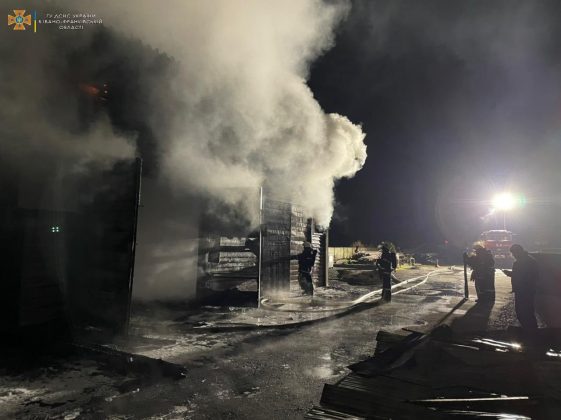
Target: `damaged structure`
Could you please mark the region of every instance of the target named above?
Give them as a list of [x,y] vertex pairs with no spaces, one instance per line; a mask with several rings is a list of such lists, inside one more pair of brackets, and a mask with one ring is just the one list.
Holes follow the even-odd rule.
[[290,257],[302,253],[304,241],[310,242],[318,252],[312,275],[314,286],[326,286],[328,282],[328,230],[315,224],[313,219],[305,217],[303,210],[295,204],[272,199],[262,193],[258,204],[261,224],[254,232],[239,232],[238,236],[226,237],[208,227],[199,241],[197,291],[198,298],[202,299],[216,292],[239,287],[252,293],[257,303],[264,297],[269,297],[300,290],[298,282],[298,262]]
[[[15,331],[39,326],[52,325],[53,332],[70,331],[75,333],[89,327],[106,330],[110,335],[126,332],[128,326],[133,278],[136,223],[140,190],[141,160],[123,161],[106,170],[95,169],[59,179],[55,176],[29,179],[17,172],[3,173],[1,179],[3,192],[0,204],[0,231],[3,238],[3,280],[0,286],[0,325],[3,331]],[[54,184],[56,182],[56,194],[52,195]]]
[[[559,305],[561,298],[561,254],[545,253],[532,253],[540,267],[535,304],[535,310],[540,320],[540,329],[528,332],[522,328],[511,326],[505,329],[494,329],[508,318],[508,311],[514,311],[509,281],[502,288],[502,298],[497,302],[479,302],[453,320],[447,319],[469,299],[463,299],[428,331],[415,331],[405,327],[400,331],[377,331],[374,355],[349,365],[350,373],[335,383],[324,384],[320,404],[309,411],[306,419],[358,418],[483,418],[550,419],[557,418],[561,409],[561,401],[558,394],[561,365],[561,343]],[[495,322],[489,321],[492,312],[498,303],[505,306],[495,312]]]
[[561,337],[557,329],[539,329],[539,335],[530,340],[525,339],[518,329],[470,332],[456,332],[446,325],[442,325],[427,333],[413,332],[407,335],[378,331],[376,354],[372,357],[349,366],[351,373],[335,384],[325,384],[321,398],[321,406],[314,407],[305,418],[314,420],[340,418],[397,418],[407,419],[430,418],[485,418],[504,419],[557,418],[561,405],[556,391],[561,367],[559,350],[561,343]]
[[[48,83],[38,82],[33,97],[34,107],[29,101],[24,127],[17,130],[8,127],[3,130],[0,157],[0,234],[4,240],[1,248],[3,277],[0,286],[0,329],[18,333],[31,328],[51,336],[60,335],[62,331],[78,334],[86,329],[100,331],[110,335],[126,333],[129,321],[134,270],[137,223],[142,173],[154,167],[153,161],[141,159],[149,154],[152,139],[151,134],[142,121],[143,90],[138,88],[139,70],[132,63],[145,61],[156,62],[164,69],[169,60],[161,54],[136,42],[120,39],[104,27],[86,36],[78,33],[70,40],[55,32],[44,32],[40,40],[23,37],[14,38],[14,47],[37,56],[37,68],[48,68]],[[17,81],[18,66],[7,62],[6,71]],[[129,60],[114,60],[122,51],[126,50]],[[16,100],[29,100],[23,88]],[[56,58],[44,54],[56,48]],[[18,101],[13,108],[22,107]]]

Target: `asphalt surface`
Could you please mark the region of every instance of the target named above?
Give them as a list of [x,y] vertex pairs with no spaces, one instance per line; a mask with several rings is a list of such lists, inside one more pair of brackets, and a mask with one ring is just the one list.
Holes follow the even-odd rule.
[[[153,381],[139,380],[114,373],[91,361],[75,356],[65,361],[51,361],[49,366],[39,366],[24,372],[3,373],[0,383],[0,418],[120,419],[301,419],[311,407],[318,404],[324,384],[335,382],[349,372],[346,367],[373,354],[376,346],[375,336],[379,330],[398,331],[404,328],[425,332],[443,321],[458,329],[504,328],[513,322],[510,283],[504,275],[497,274],[497,303],[486,313],[474,312],[474,291],[471,287],[472,299],[463,303],[463,272],[444,269],[419,286],[394,296],[392,302],[321,323],[287,329],[216,333],[184,333],[169,324],[148,336],[159,344],[137,346],[137,352],[183,365],[188,371],[186,379],[173,381],[168,379]],[[427,273],[434,268],[424,268]],[[420,275],[416,272],[407,275]]]

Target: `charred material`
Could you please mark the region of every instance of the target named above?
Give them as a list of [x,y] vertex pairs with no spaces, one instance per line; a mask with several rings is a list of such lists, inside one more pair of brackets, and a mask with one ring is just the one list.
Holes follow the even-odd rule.
[[140,187],[141,161],[121,161],[109,170],[95,170],[59,180],[57,200],[52,201],[43,194],[36,196],[27,194],[37,189],[49,191],[56,180],[51,177],[28,180],[16,172],[18,182],[12,186],[16,194],[0,204],[0,231],[6,240],[2,250],[5,257],[3,268],[6,281],[2,282],[0,327],[4,330],[13,331],[53,323],[53,334],[61,335],[61,330],[77,335],[84,327],[104,328],[109,335],[126,332],[129,316],[133,274],[136,227],[136,217]]
[[[302,252],[304,240],[310,242],[318,252],[318,257],[312,273],[312,280],[316,286],[327,286],[328,231],[316,225],[313,220],[305,218],[302,208],[291,203],[275,200],[264,196],[261,202],[260,216],[261,222],[259,231],[251,232],[240,227],[236,232],[221,227],[219,223],[212,224],[205,218],[201,224],[208,234],[200,238],[199,243],[197,294],[199,299],[209,300],[209,296],[229,289],[238,288],[243,292],[256,291],[262,297],[299,290],[298,279],[298,262],[290,257]],[[228,232],[233,236],[222,236]]]
[[[508,416],[519,418],[549,418],[561,408],[561,403],[556,392],[555,377],[561,370],[560,355],[561,337],[557,329],[541,329],[538,336],[528,339],[516,329],[465,334],[457,334],[444,325],[427,334],[413,333],[406,336],[383,332],[377,335],[378,345],[382,350],[373,357],[348,367],[355,372],[333,385],[325,385],[321,400],[322,407],[336,410],[351,415],[380,418],[393,418],[399,412],[399,418],[447,418],[454,416],[501,418]],[[330,418],[319,416],[315,410],[308,418]],[[544,368],[551,372],[544,376]]]

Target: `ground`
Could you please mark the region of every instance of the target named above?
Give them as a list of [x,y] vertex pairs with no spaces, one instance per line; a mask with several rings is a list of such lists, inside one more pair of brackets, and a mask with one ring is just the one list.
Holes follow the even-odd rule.
[[[135,320],[136,333],[142,332],[149,338],[121,345],[125,349],[185,366],[187,373],[185,379],[173,380],[166,377],[154,378],[134,372],[117,372],[105,364],[75,353],[36,359],[34,366],[4,366],[0,383],[0,418],[123,419],[282,419],[303,418],[309,409],[318,404],[324,383],[334,383],[348,373],[347,366],[373,354],[376,346],[375,336],[379,330],[398,331],[403,328],[425,331],[442,322],[453,323],[458,329],[504,328],[513,321],[510,284],[505,276],[497,273],[497,301],[493,308],[485,313],[474,312],[474,290],[470,301],[461,303],[464,291],[462,271],[442,268],[418,286],[393,296],[392,303],[362,308],[326,321],[280,329],[273,327],[247,329],[246,325],[257,318],[249,315],[254,309],[244,308],[244,328],[195,330],[189,315],[177,316],[181,309],[153,314],[159,328],[155,330],[145,314]],[[436,270],[430,266],[415,270],[403,270],[397,273],[400,279],[414,277]],[[215,317],[225,320],[237,317],[240,313],[228,317],[225,310]]]

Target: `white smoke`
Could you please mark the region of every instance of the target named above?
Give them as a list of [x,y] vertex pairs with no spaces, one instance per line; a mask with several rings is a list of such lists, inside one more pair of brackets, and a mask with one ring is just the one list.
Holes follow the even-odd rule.
[[[197,229],[200,209],[197,196],[207,196],[233,206],[232,218],[245,215],[255,220],[258,187],[263,187],[268,195],[302,205],[307,215],[328,226],[333,210],[333,189],[336,179],[353,176],[363,165],[367,156],[362,129],[341,115],[324,113],[306,83],[311,63],[334,44],[334,28],[348,12],[348,2],[235,0],[205,1],[75,1],[60,0],[41,4],[42,11],[71,11],[95,13],[110,30],[104,39],[115,40],[113,48],[94,47],[96,27],[87,27],[78,34],[39,27],[40,33],[10,33],[0,44],[3,61],[0,67],[0,153],[31,168],[38,161],[50,162],[49,167],[60,166],[61,160],[74,171],[91,163],[110,165],[118,159],[135,156],[133,141],[116,132],[104,110],[95,113],[95,120],[84,123],[79,107],[78,84],[103,73],[105,68],[121,68],[120,63],[140,57],[122,49],[138,40],[174,59],[168,68],[153,76],[148,62],[126,62],[129,67],[138,66],[137,80],[140,100],[122,101],[138,107],[124,111],[138,119],[150,115],[142,122],[153,135],[157,156],[146,156],[146,161],[156,167],[159,179],[144,180],[143,207],[140,212],[135,274],[135,295],[152,298],[179,297],[194,292]],[[29,180],[37,179],[38,175],[29,173]],[[171,76],[162,81],[161,73]],[[74,68],[77,61],[84,69]],[[81,60],[71,60],[78,54]]]
[[[263,185],[272,195],[289,199],[302,205],[306,213],[325,225],[329,223],[333,209],[333,188],[335,180],[344,177],[352,177],[364,164],[366,157],[363,131],[343,116],[324,113],[306,83],[310,63],[333,44],[333,29],[348,11],[348,4],[343,2],[301,1],[167,1],[164,5],[154,1],[142,0],[131,2],[91,2],[91,8],[103,18],[105,23],[166,53],[178,61],[180,69],[175,79],[167,81],[180,100],[157,99],[165,108],[155,110],[150,122],[153,128],[167,126],[166,135],[159,139],[158,147],[164,176],[175,186],[176,190],[203,193],[234,203],[247,201],[238,188],[254,190]],[[153,96],[166,90],[151,86]]]

